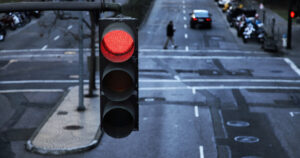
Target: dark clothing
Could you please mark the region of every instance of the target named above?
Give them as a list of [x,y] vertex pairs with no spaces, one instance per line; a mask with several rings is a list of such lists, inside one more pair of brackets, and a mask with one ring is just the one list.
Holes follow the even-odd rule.
[[167,36],[169,37],[173,37],[175,31],[173,27],[173,26],[174,25],[169,23],[167,26]]

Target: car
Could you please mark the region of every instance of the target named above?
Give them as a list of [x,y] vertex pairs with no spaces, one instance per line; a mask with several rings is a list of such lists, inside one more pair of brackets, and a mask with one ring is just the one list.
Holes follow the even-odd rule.
[[206,27],[211,28],[212,24],[212,20],[211,15],[208,10],[193,10],[192,14],[191,12],[190,14],[191,18],[190,19],[190,26],[191,28],[195,28],[196,25],[198,25]]

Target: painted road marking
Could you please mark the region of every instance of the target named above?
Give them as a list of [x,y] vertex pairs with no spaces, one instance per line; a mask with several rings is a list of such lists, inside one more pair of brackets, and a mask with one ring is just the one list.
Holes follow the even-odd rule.
[[9,62],[7,64],[0,68],[2,70],[3,70],[7,68],[13,63],[18,62],[18,60],[13,59],[9,60]]
[[[278,57],[261,57],[251,56],[247,57],[243,56],[192,56],[178,55],[180,56],[172,55],[173,56],[165,55],[143,55],[145,56],[141,56],[138,58],[153,59],[177,59],[181,60],[186,59],[192,59],[196,60],[203,59],[224,59],[224,60],[228,59],[232,60],[233,59],[244,59],[267,60],[269,59],[274,60],[282,60],[282,58]],[[186,45],[186,52],[188,48]]]
[[[180,80],[180,77],[177,75],[174,76],[175,81],[180,82],[181,78]],[[141,81],[140,79],[139,82]]]
[[187,25],[185,24],[184,23],[184,28],[187,29]]
[[186,40],[188,38],[188,34],[186,32],[184,36],[185,38]]
[[198,106],[199,105],[195,105],[194,107],[195,117],[199,117]]
[[148,102],[153,102],[154,100],[154,98],[146,98],[145,101]]
[[58,40],[60,37],[58,34],[54,39],[54,41]]
[[19,93],[34,92],[64,92],[64,90],[62,89],[14,89],[10,90],[0,90],[0,93]]
[[46,50],[48,47],[48,45],[44,45],[41,49],[42,50]]
[[191,88],[192,90],[193,95],[197,94],[196,93],[196,89],[195,88]]
[[[259,51],[250,51],[244,50],[246,51],[240,50],[229,50],[223,49],[219,50],[213,49],[202,49],[200,50],[190,50],[191,52],[196,53],[232,53],[251,54],[266,54],[265,52]],[[0,52],[3,56],[4,53],[17,53],[22,52],[20,53],[29,52],[41,52],[41,49],[20,49],[18,50],[0,50]],[[140,52],[151,52],[149,53],[158,52],[185,52],[185,50],[179,50],[181,49],[174,50],[156,49],[139,49]],[[63,51],[78,51],[78,49],[68,48],[50,48],[46,50],[50,52]],[[84,51],[90,51],[90,48],[84,48]],[[98,51],[99,51],[99,49],[95,49]],[[186,23],[185,26],[187,27]]]
[[185,51],[189,51],[189,47],[187,45],[185,48]]
[[186,8],[184,4],[183,7],[184,10]]
[[79,75],[70,75],[69,78],[73,78],[78,79],[79,77]]
[[289,63],[289,65],[298,75],[299,76],[300,76],[300,72],[299,68],[295,65],[293,61],[292,61],[288,58],[284,58],[284,60],[288,65]]
[[[162,79],[163,80],[157,79],[139,79],[139,82],[144,83],[181,83],[179,82],[188,83],[192,83],[190,82],[197,83],[203,83],[214,82],[219,83],[217,82],[237,83],[241,82],[250,83],[295,83],[300,83],[300,80],[295,80],[267,79],[180,79],[180,77],[176,75],[174,78],[176,80]],[[4,85],[7,84],[34,84],[53,83],[78,83],[78,80],[19,80],[17,81],[0,81],[0,84]],[[76,78],[79,76],[77,75],[71,75],[70,78]],[[89,80],[84,80],[84,82],[88,83]],[[99,80],[96,80],[97,83],[99,83]],[[192,89],[191,87],[188,89]]]
[[183,14],[187,13],[186,12],[186,10],[183,10]]
[[67,51],[63,53],[66,55],[76,55],[76,52],[72,51]]
[[300,90],[300,87],[296,87],[280,86],[228,86],[222,85],[220,86],[204,86],[186,87],[160,87],[140,87],[139,90],[144,91],[151,91],[160,90],[158,91],[165,90],[188,90],[192,89],[199,90],[216,90],[233,89],[257,89],[280,90]]
[[185,16],[184,15],[183,20],[187,20]]
[[199,146],[199,150],[200,158],[204,158],[204,153],[203,146]]
[[67,29],[70,30],[73,28],[72,24],[71,26],[70,24]]
[[248,82],[261,83],[300,83],[300,80],[276,79],[181,79],[180,81],[176,80],[168,79],[140,79],[139,82],[141,82],[148,83],[146,82],[155,83],[166,83],[183,82],[197,82],[201,83],[212,82],[228,82],[226,83],[235,82],[243,82],[250,83]]
[[[216,50],[206,49],[208,50],[202,49],[204,50],[191,50],[191,52],[196,53],[233,53],[250,54],[266,54],[265,52],[259,51],[250,51],[234,50],[225,50],[227,49],[220,50]],[[158,49],[139,49],[139,51],[144,52],[152,52],[150,53],[157,52],[184,52],[184,50],[179,50],[181,49],[176,50],[172,50]]]
[[289,112],[290,116],[293,117],[296,115],[299,115],[300,113],[300,112]]

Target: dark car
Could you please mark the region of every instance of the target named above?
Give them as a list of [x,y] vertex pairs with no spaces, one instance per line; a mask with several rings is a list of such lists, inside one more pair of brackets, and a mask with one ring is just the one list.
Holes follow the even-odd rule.
[[193,10],[193,12],[189,14],[191,15],[190,22],[190,26],[191,28],[195,28],[196,25],[202,26],[206,27],[211,28],[212,24],[212,20],[211,15],[207,10]]

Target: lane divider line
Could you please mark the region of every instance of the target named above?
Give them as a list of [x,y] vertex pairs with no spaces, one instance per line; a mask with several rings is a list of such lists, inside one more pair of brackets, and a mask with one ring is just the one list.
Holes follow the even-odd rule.
[[204,152],[202,144],[201,146],[200,144],[199,149],[200,158],[204,158]]
[[195,105],[194,107],[195,117],[199,117],[198,105]]

